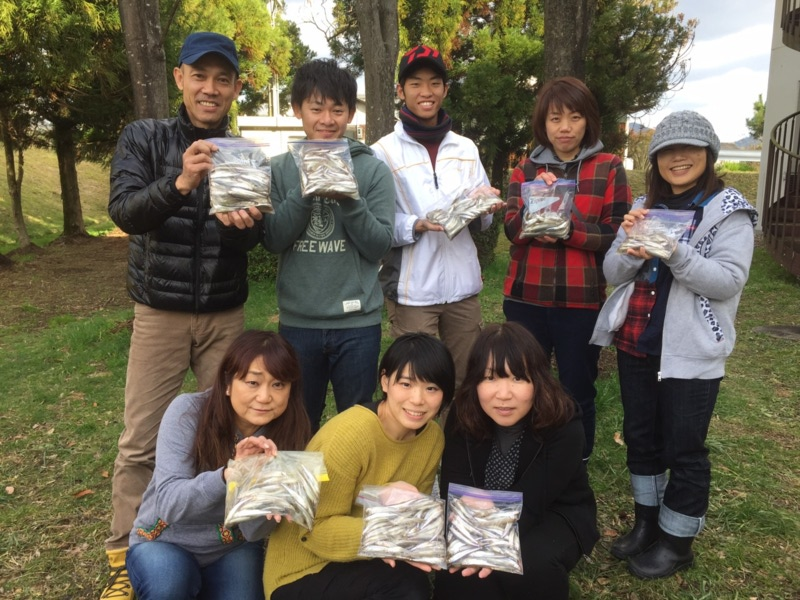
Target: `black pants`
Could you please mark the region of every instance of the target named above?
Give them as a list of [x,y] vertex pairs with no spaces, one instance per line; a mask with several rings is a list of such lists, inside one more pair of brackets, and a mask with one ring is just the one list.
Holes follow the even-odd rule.
[[297,581],[277,588],[272,594],[271,600],[430,600],[430,586],[428,574],[401,561],[397,561],[395,569],[378,559],[341,563],[329,563],[320,572],[303,577]]
[[583,457],[588,458],[593,451],[596,425],[596,394],[595,381],[597,377],[600,347],[589,343],[600,310],[536,306],[506,299],[503,304],[504,313],[507,320],[518,322],[531,332],[542,347],[547,357],[555,355],[560,382],[581,408],[586,441]]
[[463,577],[460,571],[452,574],[446,571],[438,571],[435,578],[434,600],[514,600],[524,598],[528,600],[567,600],[569,596],[569,571],[576,565],[582,554],[579,544],[568,523],[559,515],[547,511],[542,522],[521,536],[521,547],[524,575],[519,575],[494,571],[486,579],[480,579],[475,575]]

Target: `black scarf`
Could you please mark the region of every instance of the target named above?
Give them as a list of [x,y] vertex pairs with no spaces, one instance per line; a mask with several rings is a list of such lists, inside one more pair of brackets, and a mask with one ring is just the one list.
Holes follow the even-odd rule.
[[399,117],[403,125],[404,129],[412,138],[421,143],[436,143],[441,141],[444,137],[452,128],[452,123],[451,119],[443,109],[440,109],[437,118],[437,125],[433,126],[428,126],[424,125],[419,121],[418,117],[409,110],[405,104],[400,109]]

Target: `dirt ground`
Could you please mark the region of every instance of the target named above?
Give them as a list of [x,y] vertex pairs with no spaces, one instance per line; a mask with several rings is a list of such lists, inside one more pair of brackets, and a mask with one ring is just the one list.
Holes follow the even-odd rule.
[[56,241],[29,254],[14,256],[16,263],[13,267],[0,270],[0,331],[9,326],[43,327],[55,316],[67,314],[77,317],[87,316],[99,310],[122,308],[133,305],[126,292],[126,278],[128,237],[120,231],[101,237],[82,238],[67,242]]

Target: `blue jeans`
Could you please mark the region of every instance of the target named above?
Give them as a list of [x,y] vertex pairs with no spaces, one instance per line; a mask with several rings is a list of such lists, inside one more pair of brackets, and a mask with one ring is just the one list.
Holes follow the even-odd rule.
[[306,408],[314,431],[318,429],[323,411],[329,382],[332,386],[338,413],[356,404],[365,404],[373,401],[378,379],[377,372],[381,338],[381,325],[358,328],[344,329],[317,329],[292,327],[280,324],[279,331],[297,352],[301,366],[303,395]]
[[264,600],[263,583],[264,545],[259,542],[245,542],[209,565],[202,568],[190,552],[173,543],[153,541],[132,545],[127,552],[126,563],[129,576],[138,600],[226,600],[232,598],[239,600]]
[[[683,379],[669,378],[659,381],[660,357],[652,356],[641,358],[618,350],[617,355],[621,396],[624,412],[623,433],[627,449],[627,466],[632,476],[655,476],[670,471],[663,497],[660,524],[669,533],[684,537],[698,534],[707,511],[710,488],[711,469],[705,442],[718,393],[721,379]],[[672,525],[663,526],[668,519]]]
[[592,454],[595,437],[596,411],[595,401],[596,395],[595,381],[597,377],[600,347],[589,344],[599,311],[592,309],[545,307],[504,299],[503,310],[507,321],[518,322],[531,332],[549,356],[555,355],[560,382],[574,399],[581,409],[586,442],[583,454],[584,460]]

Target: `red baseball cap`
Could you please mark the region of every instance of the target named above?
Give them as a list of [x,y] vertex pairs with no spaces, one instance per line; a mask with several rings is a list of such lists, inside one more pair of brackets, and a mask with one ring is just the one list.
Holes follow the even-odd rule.
[[401,59],[398,71],[398,81],[401,82],[407,78],[412,72],[422,67],[428,67],[441,76],[443,80],[447,81],[447,71],[440,52],[439,51],[424,45],[418,45],[406,52]]

